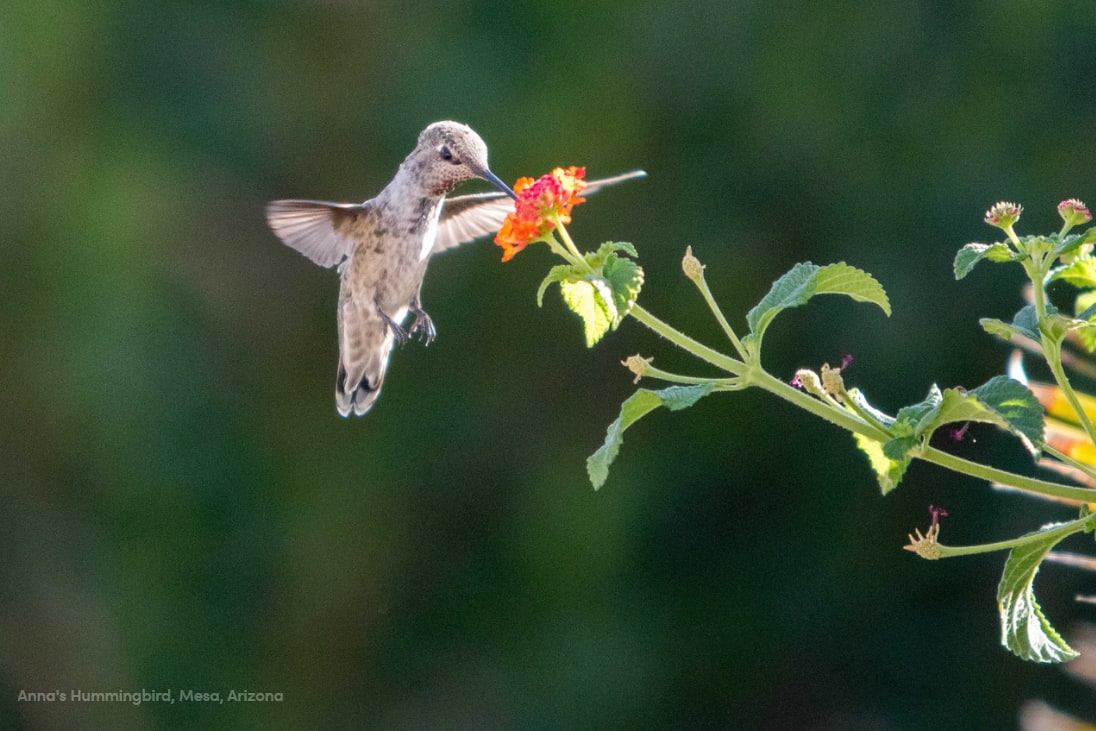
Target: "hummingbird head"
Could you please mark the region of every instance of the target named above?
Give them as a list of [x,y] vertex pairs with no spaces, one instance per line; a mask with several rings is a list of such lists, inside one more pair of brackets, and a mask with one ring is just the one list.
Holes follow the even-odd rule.
[[466,125],[451,121],[443,121],[431,124],[420,134],[416,148],[404,162],[404,166],[413,167],[423,185],[432,195],[444,195],[466,180],[477,178],[485,180],[512,197],[516,197],[510,188],[489,170],[487,159],[487,147],[478,134]]

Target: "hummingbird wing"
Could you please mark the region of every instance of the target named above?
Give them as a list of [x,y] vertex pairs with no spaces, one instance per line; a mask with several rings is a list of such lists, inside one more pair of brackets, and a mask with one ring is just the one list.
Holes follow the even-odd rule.
[[353,242],[352,233],[356,220],[369,209],[371,203],[353,204],[306,200],[279,200],[268,204],[266,210],[267,222],[276,235],[286,244],[321,266],[330,267],[336,264],[349,254]]
[[[496,232],[500,229],[506,216],[514,211],[514,200],[499,191],[445,198],[438,227],[437,237],[432,253],[438,253]],[[583,195],[593,194],[605,187],[628,180],[647,176],[644,170],[636,170],[624,174],[588,182]]]

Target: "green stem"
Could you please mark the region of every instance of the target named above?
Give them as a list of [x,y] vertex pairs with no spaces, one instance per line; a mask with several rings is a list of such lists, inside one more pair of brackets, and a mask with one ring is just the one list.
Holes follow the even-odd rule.
[[1026,535],[1018,538],[991,543],[956,547],[937,544],[940,558],[944,558],[992,552],[1002,550],[1007,550],[1034,543],[1043,543],[1053,539],[1057,542],[1072,534],[1084,530],[1087,524],[1092,523],[1096,513],[1061,525],[1055,528]]
[[566,228],[563,224],[558,213],[552,217],[555,224],[555,230],[559,231],[561,239],[573,258],[572,264],[583,263],[586,267],[593,274],[592,268],[586,263],[585,257],[581,254],[571,238]]
[[643,370],[642,374],[642,378],[652,378],[665,381],[686,384],[712,384],[716,386],[737,384],[738,379],[716,378],[711,378],[688,376],[671,373],[654,367],[648,364]]
[[759,368],[752,368],[744,374],[744,386],[754,385],[819,417],[849,431],[883,442],[890,440],[892,436],[885,430],[871,422],[865,421],[846,410],[822,401],[790,385]]
[[736,375],[742,375],[746,368],[745,364],[698,342],[659,319],[637,304],[633,306],[629,313],[634,318],[654,332],[669,340],[682,349],[720,369]]
[[[1068,466],[1082,473],[1094,481],[1096,481],[1096,469],[1092,466],[1074,458],[1058,449],[1053,447],[1048,444],[1043,444],[1042,449],[1043,451]],[[1092,497],[1096,498],[1096,492],[1094,492]]]
[[[1092,501],[1096,494],[1089,488],[1069,486],[1026,476],[970,461],[930,446],[923,449],[916,456],[921,459],[959,473],[1039,494],[1084,502]],[[882,442],[889,440],[891,436],[885,429],[875,423],[862,421],[843,409],[837,409],[779,380],[764,371],[752,369],[744,374],[744,385],[755,385],[820,417],[848,430]]]
[[1076,414],[1081,425],[1092,443],[1096,445],[1096,428],[1080,402],[1062,366],[1060,342],[1048,342],[1044,335],[1043,349],[1046,360],[1058,386]]
[[1018,489],[1045,495],[1084,502],[1092,501],[1096,494],[1089,488],[1068,486],[1035,478],[1028,477],[997,468],[973,462],[928,446],[918,456],[924,460],[957,472],[992,482],[1000,483]]
[[[1052,340],[1040,329],[1040,343],[1042,352],[1058,386],[1077,416],[1079,422],[1091,442],[1096,445],[1096,427],[1081,404],[1062,366],[1061,339]],[[1024,268],[1033,284],[1033,298],[1038,322],[1042,323],[1047,316],[1045,283],[1048,272],[1047,262],[1042,259],[1038,261],[1029,260],[1024,262]]]
[[749,353],[743,345],[730,325],[713,296],[707,284],[702,272],[699,277],[693,280],[701,292],[709,307],[741,359],[745,361],[749,360]]

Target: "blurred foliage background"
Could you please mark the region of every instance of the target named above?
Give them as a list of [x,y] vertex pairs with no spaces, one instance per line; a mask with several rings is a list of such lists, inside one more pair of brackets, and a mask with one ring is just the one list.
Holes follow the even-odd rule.
[[[434,260],[423,295],[441,337],[396,351],[382,398],[366,419],[340,420],[334,410],[336,277],[280,244],[263,223],[263,203],[279,196],[361,201],[384,187],[426,123],[451,118],[471,124],[490,145],[492,168],[507,182],[561,164],[585,164],[592,178],[643,166],[651,177],[592,197],[570,230],[583,243],[630,239],[640,248],[648,309],[714,345],[722,336],[678,266],[686,244],[707,264],[708,281],[735,323],[795,261],[845,261],[874,273],[891,295],[894,317],[835,298],[783,316],[766,338],[768,367],[782,375],[854,354],[846,379],[888,410],[921,398],[931,384],[975,386],[1001,371],[1008,351],[979,330],[978,316],[1009,317],[1020,305],[1020,271],[990,266],[956,284],[950,260],[964,242],[994,239],[981,214],[1000,198],[1025,204],[1021,233],[1057,231],[1059,199],[1096,199],[1094,10],[1090,2],[607,2],[507,3],[449,0],[413,8],[397,2],[16,0],[0,11],[0,673],[0,725],[6,728],[611,727],[1004,728],[1027,697],[1092,714],[1094,698],[1059,669],[1026,665],[999,648],[994,594],[1004,555],[929,564],[899,550],[909,530],[927,525],[929,503],[947,507],[946,543],[1000,540],[1066,513],[927,466],[914,466],[901,489],[884,500],[849,435],[760,394],[722,395],[680,414],[657,413],[630,432],[605,489],[592,492],[583,465],[634,385],[618,361],[638,350],[672,371],[693,365],[631,321],[588,351],[577,320],[551,295],[538,311],[533,291],[553,260],[538,246],[504,266],[488,241]],[[282,691],[282,704],[17,703],[19,690]],[[1064,630],[1093,615],[1072,600],[1092,579],[1053,565],[1036,582],[1045,611]],[[961,453],[1031,473],[1030,462],[1009,436],[975,428]]]

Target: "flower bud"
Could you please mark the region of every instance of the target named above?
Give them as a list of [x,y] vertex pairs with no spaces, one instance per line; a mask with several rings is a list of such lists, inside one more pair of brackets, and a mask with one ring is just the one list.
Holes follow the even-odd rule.
[[1015,222],[1019,220],[1022,211],[1022,207],[1014,203],[1008,202],[998,202],[987,211],[985,215],[985,221],[990,225],[1008,231]]
[[1058,211],[1065,223],[1068,231],[1068,229],[1092,220],[1092,215],[1087,207],[1080,200],[1074,199],[1069,199],[1061,202],[1058,206]]
[[682,268],[686,276],[695,282],[699,282],[703,275],[704,266],[700,262],[693,254],[690,246],[688,246],[682,261]]
[[650,365],[653,361],[653,358],[644,358],[638,354],[629,357],[621,363],[631,371],[635,376],[634,383],[638,383],[646,374]]
[[845,389],[844,383],[841,374],[841,368],[833,368],[827,363],[822,366],[820,371],[821,375],[821,383],[822,387],[827,394],[834,397],[839,397]]

